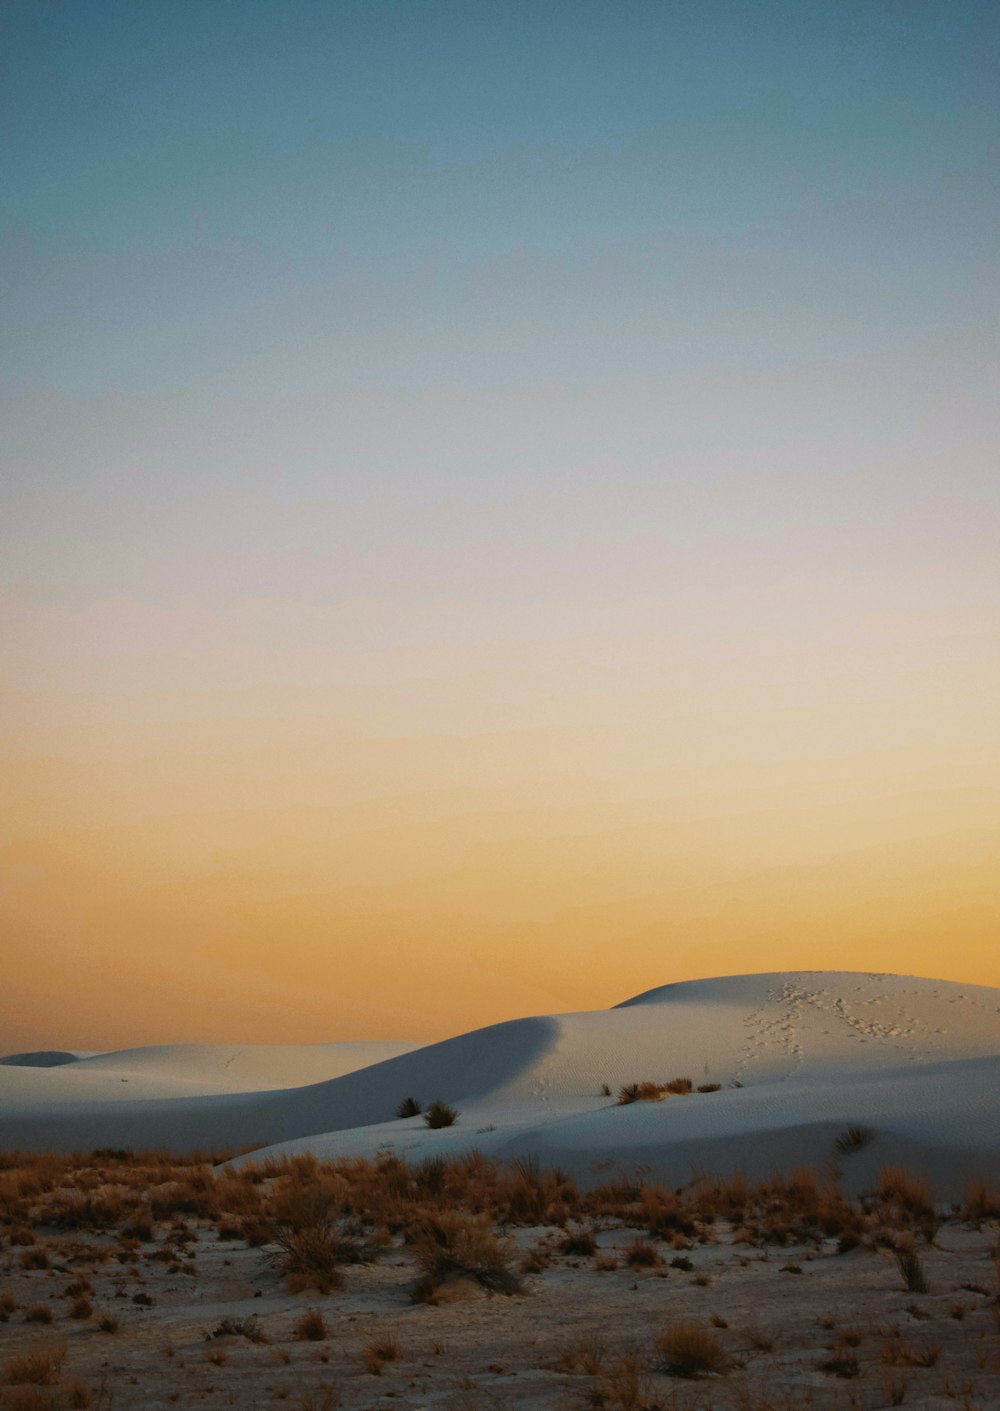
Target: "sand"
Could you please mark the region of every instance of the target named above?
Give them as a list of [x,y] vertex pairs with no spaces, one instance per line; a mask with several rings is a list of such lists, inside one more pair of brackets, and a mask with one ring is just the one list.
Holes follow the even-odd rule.
[[[0,1146],[68,1150],[93,1146],[167,1146],[175,1150],[262,1144],[282,1154],[308,1150],[324,1157],[391,1149],[410,1158],[477,1147],[500,1158],[534,1153],[586,1182],[609,1170],[639,1167],[677,1184],[697,1170],[763,1172],[798,1162],[822,1163],[837,1132],[854,1122],[870,1125],[877,1139],[852,1165],[848,1178],[860,1188],[885,1161],[904,1161],[927,1173],[941,1199],[958,1198],[970,1173],[1000,1173],[1000,990],[911,977],[847,972],[789,972],[705,980],[653,989],[610,1010],[517,1019],[404,1052],[354,1044],[280,1050],[186,1045],[106,1054],[57,1068],[0,1067]],[[718,1092],[620,1108],[601,1088],[680,1075],[722,1085]],[[397,1105],[410,1095],[423,1105],[438,1098],[460,1109],[456,1127],[431,1133],[418,1118],[395,1120]]]

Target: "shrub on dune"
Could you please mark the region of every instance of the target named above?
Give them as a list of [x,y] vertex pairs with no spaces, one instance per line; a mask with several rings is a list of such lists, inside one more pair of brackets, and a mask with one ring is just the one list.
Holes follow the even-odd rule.
[[405,1097],[397,1108],[396,1115],[398,1119],[407,1119],[420,1115],[422,1109],[419,1103],[412,1097]]
[[424,1122],[428,1128],[437,1129],[448,1127],[455,1124],[459,1115],[456,1109],[440,1101],[435,1101],[429,1106],[424,1114]]

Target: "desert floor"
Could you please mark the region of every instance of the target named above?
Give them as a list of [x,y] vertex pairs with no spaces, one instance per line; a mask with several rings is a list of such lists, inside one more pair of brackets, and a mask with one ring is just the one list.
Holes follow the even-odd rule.
[[[33,1245],[6,1244],[0,1258],[0,1360],[5,1408],[92,1406],[117,1411],[173,1407],[366,1408],[390,1404],[410,1408],[732,1408],[737,1411],[808,1407],[994,1408],[1000,1406],[1000,1309],[997,1278],[998,1223],[948,1219],[916,1248],[931,1291],[908,1292],[892,1249],[859,1247],[840,1254],[835,1238],[774,1247],[734,1242],[731,1224],[716,1219],[692,1239],[657,1240],[614,1219],[595,1220],[597,1256],[560,1252],[568,1230],[551,1226],[513,1228],[519,1254],[540,1250],[542,1268],[524,1277],[524,1293],[507,1296],[458,1280],[432,1305],[411,1300],[417,1271],[412,1253],[397,1236],[374,1263],[346,1267],[343,1286],[330,1293],[290,1292],[274,1249],[220,1236],[216,1219],[188,1220],[179,1258],[169,1265],[157,1256],[169,1234],[142,1241],[35,1229]],[[694,1379],[667,1374],[657,1340],[676,1324],[691,1324],[717,1337],[728,1366]],[[624,1252],[636,1240],[655,1249],[655,1267],[630,1267]],[[13,1385],[34,1353],[45,1385]],[[323,1319],[307,1339],[296,1328],[310,1309]],[[70,1316],[82,1283],[92,1312]],[[52,1323],[28,1321],[29,1309],[49,1308]],[[216,1335],[224,1320],[243,1325],[245,1332]]]

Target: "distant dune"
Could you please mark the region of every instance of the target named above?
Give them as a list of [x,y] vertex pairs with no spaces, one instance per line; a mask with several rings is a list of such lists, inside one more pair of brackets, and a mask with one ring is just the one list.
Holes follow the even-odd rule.
[[[867,1147],[844,1161],[845,1177],[859,1187],[883,1164],[901,1162],[924,1169],[942,1194],[961,1192],[968,1174],[1000,1174],[1000,990],[901,976],[847,972],[786,972],[685,982],[650,990],[609,1010],[508,1021],[425,1047],[386,1043],[277,1048],[182,1045],[109,1053],[46,1070],[7,1065],[0,1073],[0,1143],[9,1147],[70,1149],[94,1146],[168,1146],[180,1150],[267,1143],[280,1152],[309,1151],[325,1156],[393,1150],[410,1158],[477,1147],[498,1157],[535,1154],[587,1181],[638,1168],[679,1184],[697,1170],[765,1172],[803,1162],[822,1164],[832,1157],[836,1135],[849,1125],[869,1125],[876,1135]],[[613,1098],[622,1084],[680,1076],[720,1090],[619,1107]],[[456,1126],[430,1132],[419,1118],[395,1119],[398,1104],[409,1095],[422,1104],[441,1098],[461,1110]]]

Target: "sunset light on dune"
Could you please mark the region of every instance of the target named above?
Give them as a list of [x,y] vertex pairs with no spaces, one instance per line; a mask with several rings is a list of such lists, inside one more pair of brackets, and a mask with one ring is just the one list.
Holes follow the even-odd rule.
[[6,129],[0,184],[7,294],[0,366],[0,712],[0,1049],[96,1049],[184,1041],[308,1044],[359,1039],[435,1040],[514,1017],[606,1007],[668,981],[768,971],[883,971],[1000,986],[1000,533],[996,7],[979,3],[519,3],[54,4],[13,1],[4,17]]

